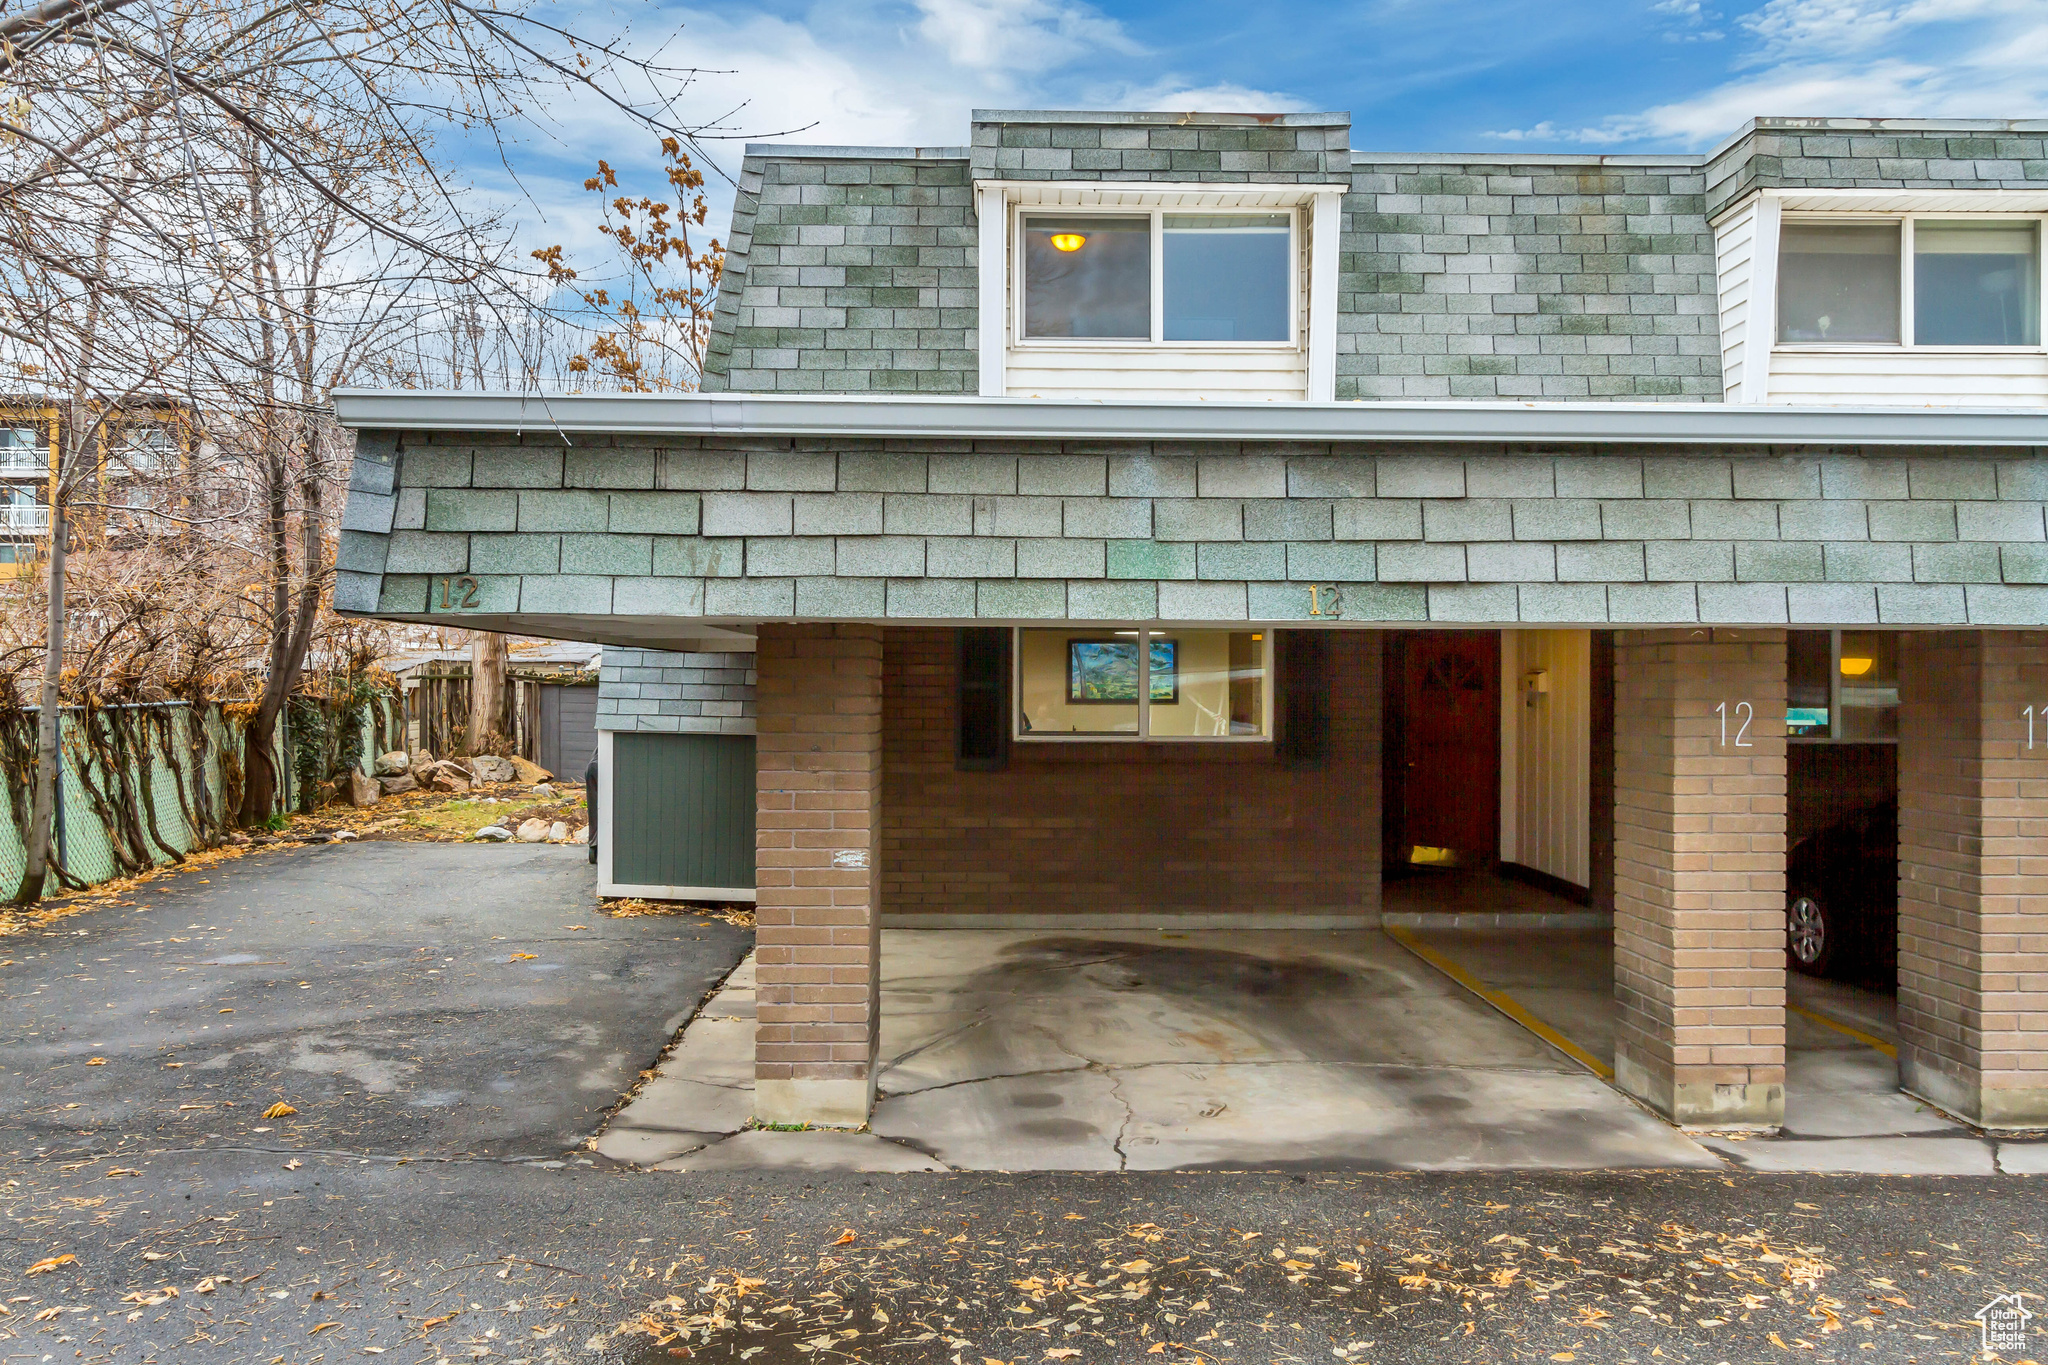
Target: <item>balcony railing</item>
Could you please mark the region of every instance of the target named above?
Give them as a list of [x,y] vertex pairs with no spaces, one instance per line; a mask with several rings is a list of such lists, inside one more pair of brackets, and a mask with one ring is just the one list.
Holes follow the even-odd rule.
[[0,447],[0,476],[12,477],[48,475],[49,470],[49,458],[47,452],[39,449],[18,447]]
[[51,508],[25,504],[0,504],[0,532],[29,533],[47,533],[50,527]]

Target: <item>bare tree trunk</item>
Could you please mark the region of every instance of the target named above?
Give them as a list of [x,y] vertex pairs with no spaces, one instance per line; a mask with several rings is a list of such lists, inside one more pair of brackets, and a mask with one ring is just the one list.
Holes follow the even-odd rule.
[[479,632],[473,636],[471,647],[472,669],[466,751],[473,755],[496,751],[494,742],[508,735],[509,703],[507,678],[508,662],[508,643],[503,633]]
[[41,899],[48,876],[59,770],[61,734],[60,686],[64,648],[66,559],[68,531],[61,500],[52,505],[46,653],[40,696],[35,790],[25,852],[25,871],[14,898],[16,904],[29,904]]

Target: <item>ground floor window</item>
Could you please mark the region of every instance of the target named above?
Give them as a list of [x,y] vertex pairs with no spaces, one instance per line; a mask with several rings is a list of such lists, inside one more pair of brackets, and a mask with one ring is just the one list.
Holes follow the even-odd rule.
[[1270,631],[1071,627],[1018,630],[1016,736],[1021,739],[1265,740],[1271,734],[1272,653]]

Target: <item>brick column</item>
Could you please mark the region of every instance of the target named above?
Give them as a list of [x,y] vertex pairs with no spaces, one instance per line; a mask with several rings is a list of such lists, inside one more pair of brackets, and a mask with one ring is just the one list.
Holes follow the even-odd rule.
[[1784,632],[1767,630],[1691,629],[1616,633],[1614,731],[1616,1078],[1620,1085],[1678,1123],[1703,1126],[1778,1126],[1784,1114],[1784,950],[1786,787]]
[[1942,631],[1901,636],[1898,1002],[1901,1087],[1981,1127],[2048,1126],[2048,719],[2048,631]]
[[866,1122],[872,1105],[879,1010],[879,808],[882,766],[882,637],[879,627],[857,625],[762,625],[757,651],[757,951],[756,1116],[764,1122],[857,1126]]

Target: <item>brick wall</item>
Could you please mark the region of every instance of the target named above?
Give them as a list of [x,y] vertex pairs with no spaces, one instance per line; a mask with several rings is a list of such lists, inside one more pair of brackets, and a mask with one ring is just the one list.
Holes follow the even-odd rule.
[[[1618,631],[1615,650],[1615,988],[1617,1000],[1617,1082],[1678,1122],[1776,1126],[1784,1113],[1785,645],[1782,631]],[[1752,707],[1746,735],[1737,705]]]
[[[2048,632],[1921,632],[1902,636],[1899,765],[1899,1012],[1901,1084],[1974,1123],[1995,1127],[2048,1126],[2048,719]],[[2028,708],[2034,708],[2029,748]]]
[[872,1101],[874,1056],[879,1018],[877,890],[881,860],[875,836],[882,767],[882,632],[874,626],[764,625],[758,635],[759,710],[757,752],[757,966],[756,1107],[763,1121],[864,1124]]
[[933,922],[937,917],[1126,915],[1145,925],[1162,915],[1371,915],[1377,913],[1379,880],[1379,638],[1368,632],[1342,632],[1331,637],[1331,749],[1320,767],[1284,767],[1271,745],[1180,743],[1013,743],[1006,771],[962,772],[954,769],[957,645],[952,629],[891,628],[885,632],[883,828],[885,904],[892,923]]

